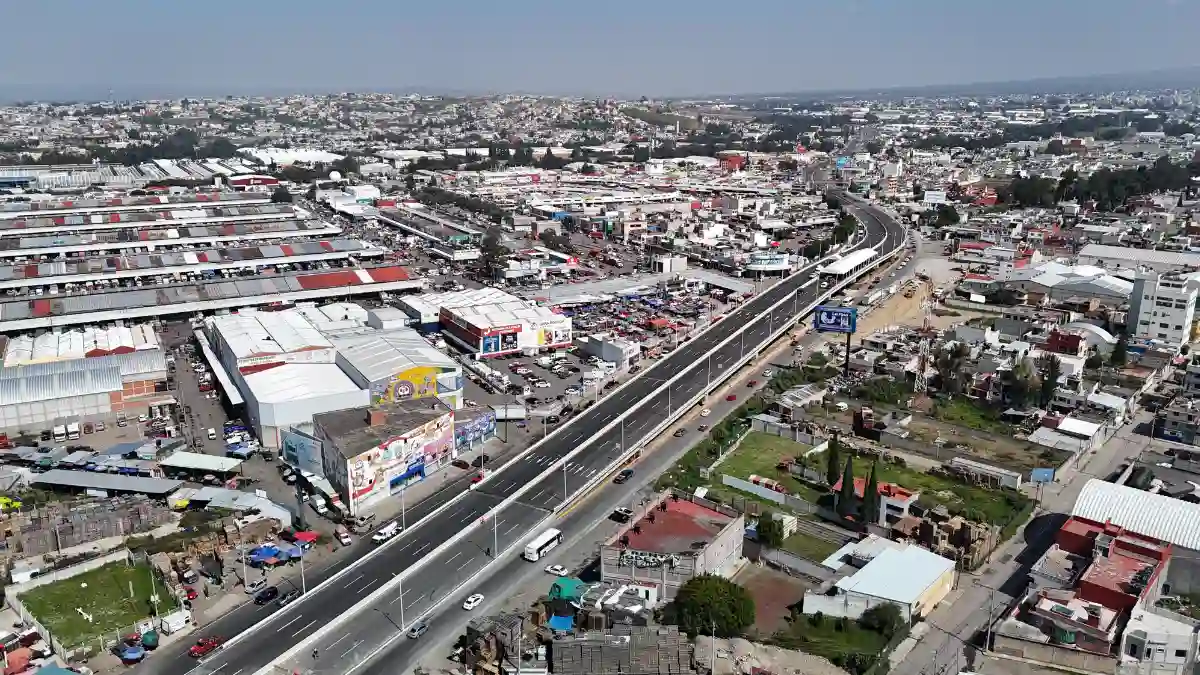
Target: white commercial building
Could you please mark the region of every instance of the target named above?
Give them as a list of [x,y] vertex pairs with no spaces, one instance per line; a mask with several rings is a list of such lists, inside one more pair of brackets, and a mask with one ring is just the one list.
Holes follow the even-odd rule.
[[370,393],[357,385],[334,363],[289,363],[268,369],[234,376],[241,378],[248,420],[265,448],[280,448],[281,434],[290,427],[311,434],[313,430],[313,415],[338,410],[368,405],[370,401]]
[[896,542],[873,536],[847,545],[821,564],[836,571],[857,570],[846,576],[839,574],[820,588],[806,591],[803,603],[803,612],[808,615],[820,613],[826,616],[856,619],[873,607],[889,603],[897,606],[906,623],[928,615],[954,587],[956,574],[954,562],[915,545]]
[[288,363],[333,363],[336,355],[333,345],[316,327],[304,311],[293,309],[274,312],[262,312],[245,309],[236,314],[214,316],[208,320],[209,338],[227,372],[250,373]]
[[1197,293],[1200,283],[1195,274],[1152,274],[1141,276],[1134,282],[1127,321],[1129,331],[1135,337],[1150,341],[1164,348],[1177,349],[1190,341],[1194,322]]

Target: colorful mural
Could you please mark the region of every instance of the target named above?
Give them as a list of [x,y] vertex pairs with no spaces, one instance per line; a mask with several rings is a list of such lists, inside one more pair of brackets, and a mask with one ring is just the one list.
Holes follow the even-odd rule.
[[[493,410],[456,411],[454,434],[456,446],[460,449],[468,448],[475,443],[483,441],[495,435],[497,421],[496,414]],[[477,412],[473,417],[465,417],[472,412]]]
[[402,489],[407,483],[423,479],[426,471],[454,458],[453,412],[447,413],[407,433],[387,439],[371,450],[360,455],[348,462],[351,507],[356,511]]
[[427,366],[418,366],[395,374],[389,379],[374,383],[371,389],[372,404],[404,401],[422,398],[461,389],[461,378],[453,370]]

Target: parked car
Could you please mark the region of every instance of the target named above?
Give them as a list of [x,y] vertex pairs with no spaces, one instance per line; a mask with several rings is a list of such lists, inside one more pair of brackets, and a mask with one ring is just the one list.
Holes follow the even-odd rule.
[[627,468],[618,473],[614,479],[614,483],[619,484],[623,484],[627,482],[634,474],[634,470]]
[[407,631],[407,637],[411,639],[418,639],[427,632],[429,628],[425,620],[420,620]]
[[278,587],[270,586],[260,591],[255,595],[254,599],[255,605],[265,605],[274,600],[280,595]]
[[299,589],[293,589],[279,598],[277,603],[279,607],[284,607],[293,602],[300,597],[302,593]]
[[555,564],[546,567],[545,570],[546,573],[556,576],[567,576],[569,573],[567,569],[561,565]]
[[193,658],[197,658],[205,656],[217,649],[224,642],[223,638],[217,636],[201,637],[188,651],[188,655]]
[[469,611],[474,609],[480,605],[483,601],[485,596],[483,594],[475,593],[468,597],[463,604],[463,609]]

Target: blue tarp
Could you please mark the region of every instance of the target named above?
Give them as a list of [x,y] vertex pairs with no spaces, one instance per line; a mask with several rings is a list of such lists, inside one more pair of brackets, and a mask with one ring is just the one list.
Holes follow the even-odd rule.
[[570,616],[551,616],[547,624],[548,627],[552,630],[560,632],[567,632],[573,630],[574,619]]
[[250,553],[250,560],[254,562],[259,562],[278,555],[279,549],[273,546],[264,546],[254,549]]
[[139,646],[127,646],[118,653],[121,660],[126,662],[139,661],[145,657],[145,651],[143,647]]

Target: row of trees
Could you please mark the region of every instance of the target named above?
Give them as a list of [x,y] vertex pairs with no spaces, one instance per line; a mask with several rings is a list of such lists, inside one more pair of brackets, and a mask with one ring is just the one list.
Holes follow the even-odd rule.
[[1005,188],[997,189],[997,196],[1002,202],[1024,207],[1052,207],[1060,201],[1096,201],[1098,209],[1107,211],[1121,207],[1129,198],[1170,191],[1180,191],[1190,188],[1191,178],[1200,175],[1200,163],[1194,162],[1186,166],[1174,163],[1164,156],[1156,160],[1151,166],[1117,170],[1101,169],[1082,179],[1074,170],[1065,170],[1059,180],[1044,177],[1016,178]]
[[[1018,408],[1030,404],[1045,408],[1049,406],[1063,372],[1060,359],[1054,354],[1046,353],[1036,359],[1020,356],[1016,359],[1012,368],[1002,374],[1003,398],[1011,405]],[[967,382],[966,367],[970,352],[966,345],[956,344],[944,348],[939,352],[935,360],[939,389],[949,395],[963,394]],[[1126,364],[1128,356],[1128,339],[1126,333],[1120,333],[1107,359],[1107,365],[1119,368]],[[1098,353],[1094,353],[1086,360],[1085,367],[1099,368],[1105,365],[1105,359]]]
[[928,150],[942,148],[961,147],[970,150],[994,149],[1010,143],[1050,139],[1056,136],[1070,137],[1091,136],[1104,140],[1116,140],[1136,131],[1146,132],[1161,131],[1169,136],[1176,137],[1197,132],[1193,125],[1181,121],[1165,122],[1158,118],[1130,117],[1127,113],[1103,115],[1071,117],[1062,121],[1030,125],[1008,125],[998,132],[984,136],[970,136],[958,134],[933,134],[907,139],[913,148]]
[[485,216],[497,224],[502,223],[505,216],[505,211],[492,202],[472,196],[460,194],[432,186],[427,186],[417,194],[417,199],[428,206],[452,205]]

